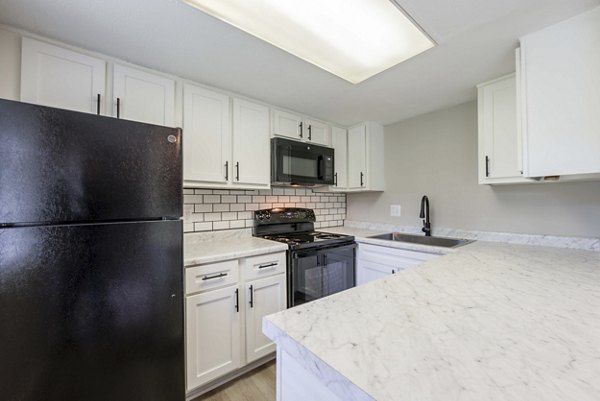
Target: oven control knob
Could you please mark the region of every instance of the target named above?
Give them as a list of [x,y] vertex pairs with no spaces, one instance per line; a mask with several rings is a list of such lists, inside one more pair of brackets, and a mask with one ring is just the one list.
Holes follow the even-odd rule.
[[257,216],[259,220],[263,220],[264,219],[264,215],[263,213],[259,213]]
[[264,216],[268,221],[271,217],[271,213],[267,211]]

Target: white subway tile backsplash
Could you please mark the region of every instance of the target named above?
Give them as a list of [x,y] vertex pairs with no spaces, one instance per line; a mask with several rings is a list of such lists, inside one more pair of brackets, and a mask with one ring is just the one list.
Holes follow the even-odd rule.
[[225,221],[225,220],[229,221],[230,220],[237,220],[238,218],[238,213],[236,212],[225,212],[227,213],[222,213],[222,215],[221,219]]
[[241,203],[230,204],[230,210],[233,211],[244,211],[245,209],[245,204]]
[[203,203],[203,196],[201,195],[184,195],[183,198],[183,203],[186,204],[190,204]]
[[204,195],[204,203],[221,203],[221,196],[219,195]]
[[213,228],[213,223],[211,222],[206,222],[204,223],[194,223],[194,231],[211,231]]
[[202,194],[200,195],[209,194],[213,194],[213,190],[209,189],[195,189],[194,192],[196,194]]
[[225,195],[221,196],[221,202],[224,203],[236,203],[237,201],[237,197],[234,195]]
[[194,212],[199,213],[213,212],[213,205],[211,204],[195,204],[194,207]]
[[220,213],[206,213],[204,214],[205,218],[205,221],[220,221],[222,218],[222,214]]
[[346,194],[313,193],[313,189],[293,188],[273,188],[269,190],[242,190],[198,189],[184,188],[184,232],[236,229],[254,226],[254,210],[284,207],[306,207],[314,210],[317,218],[314,228],[323,228],[339,226],[343,225],[346,214]]
[[221,221],[217,222],[213,222],[213,230],[218,230],[229,229],[230,227],[230,222],[228,221]]

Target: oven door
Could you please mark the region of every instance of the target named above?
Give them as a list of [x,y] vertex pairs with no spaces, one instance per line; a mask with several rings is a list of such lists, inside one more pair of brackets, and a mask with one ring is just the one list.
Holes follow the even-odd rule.
[[272,182],[278,184],[333,185],[334,157],[334,150],[329,148],[280,138],[273,138],[271,143],[272,151]]
[[288,307],[295,306],[333,294],[355,286],[355,273],[356,243],[347,245],[327,247],[326,248],[291,251],[290,270],[288,277]]

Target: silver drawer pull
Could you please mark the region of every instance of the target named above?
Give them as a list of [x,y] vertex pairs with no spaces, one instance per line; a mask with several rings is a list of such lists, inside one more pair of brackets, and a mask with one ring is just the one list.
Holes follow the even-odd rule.
[[258,269],[261,269],[273,267],[277,266],[279,264],[276,262],[272,262],[274,263],[269,263],[260,265],[259,264]]
[[204,281],[209,280],[216,279],[220,278],[225,277],[229,274],[226,273],[221,273],[211,276],[206,276],[202,277],[203,282]]

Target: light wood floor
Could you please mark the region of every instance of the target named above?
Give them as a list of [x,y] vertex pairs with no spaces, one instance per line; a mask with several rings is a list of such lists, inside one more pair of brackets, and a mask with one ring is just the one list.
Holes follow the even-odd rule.
[[239,378],[193,400],[194,401],[275,401],[276,397],[276,374],[275,361],[272,361],[244,375]]

